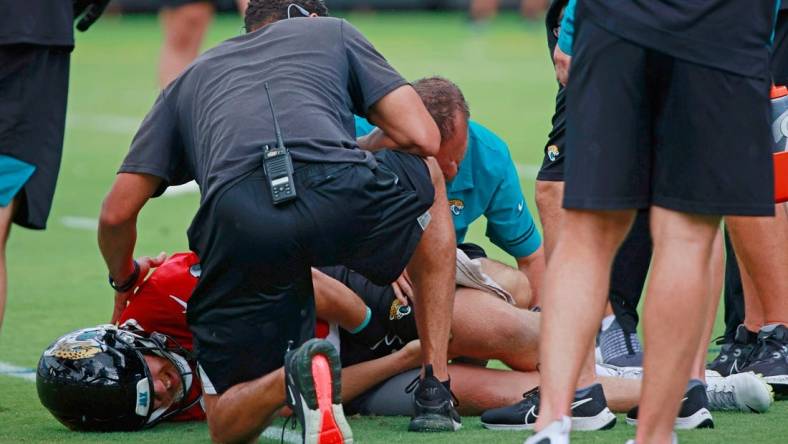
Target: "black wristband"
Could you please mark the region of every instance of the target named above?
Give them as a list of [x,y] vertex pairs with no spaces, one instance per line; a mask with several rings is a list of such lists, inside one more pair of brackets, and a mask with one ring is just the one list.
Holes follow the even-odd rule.
[[116,284],[112,277],[113,276],[109,276],[109,283],[112,288],[116,291],[120,293],[124,293],[129,291],[133,289],[139,277],[140,271],[139,265],[135,259],[133,263],[134,268],[132,274],[127,280],[127,281],[121,284]]

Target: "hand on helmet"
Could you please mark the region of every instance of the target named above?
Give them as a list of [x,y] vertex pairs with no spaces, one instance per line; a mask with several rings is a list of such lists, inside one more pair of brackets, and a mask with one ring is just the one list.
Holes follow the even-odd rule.
[[116,324],[123,310],[126,308],[129,298],[145,280],[150,271],[164,263],[167,258],[166,252],[161,252],[158,256],[154,257],[145,256],[137,259],[136,261],[139,267],[139,275],[137,281],[130,291],[124,292],[116,292],[114,308],[111,320],[111,324]]

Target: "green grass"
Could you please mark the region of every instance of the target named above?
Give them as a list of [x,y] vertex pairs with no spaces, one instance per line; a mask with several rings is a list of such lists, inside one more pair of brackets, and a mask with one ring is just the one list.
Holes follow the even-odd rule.
[[[67,217],[96,218],[102,200],[127,149],[135,128],[157,95],[156,70],[160,34],[155,17],[105,17],[87,34],[79,35],[73,57],[65,150],[58,188],[48,230],[42,233],[13,228],[9,246],[10,297],[0,342],[0,361],[33,368],[42,350],[58,335],[76,328],[109,321],[113,296],[106,285],[106,271],[96,246],[94,230],[68,228],[63,221]],[[544,43],[544,28],[538,24],[526,24],[506,14],[481,34],[468,27],[460,14],[395,14],[385,13],[348,16],[408,79],[437,73],[455,80],[463,89],[471,105],[473,117],[499,133],[509,144],[515,160],[523,166],[522,184],[532,209],[534,166],[540,163],[556,88]],[[208,442],[205,424],[161,425],[154,430],[132,434],[82,434],[66,431],[38,403],[33,383],[0,375],[0,443],[43,442]],[[196,194],[153,200],[141,214],[137,255],[186,250],[185,232],[198,201]],[[715,414],[717,430],[679,433],[683,442],[785,442],[788,431],[788,403],[777,403],[767,415]],[[362,418],[350,420],[358,442],[521,442],[525,434],[483,432],[477,418],[465,418],[463,431],[452,435],[415,435],[405,433],[405,418]],[[575,442],[623,442],[633,435],[633,429],[623,424],[608,432],[577,434]],[[239,33],[240,23],[235,16],[218,17],[210,31],[207,46]],[[507,259],[485,240],[483,222],[473,227],[468,238],[490,248],[496,258]]]

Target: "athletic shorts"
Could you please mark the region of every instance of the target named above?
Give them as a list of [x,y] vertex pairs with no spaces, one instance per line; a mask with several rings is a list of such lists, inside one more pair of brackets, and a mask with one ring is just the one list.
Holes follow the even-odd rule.
[[564,162],[566,151],[566,95],[564,86],[559,86],[556,98],[555,110],[552,119],[552,128],[548,136],[548,140],[545,146],[543,161],[537,176],[537,180],[544,181],[564,181]]
[[586,20],[577,28],[571,77],[567,89],[567,120],[573,123],[567,127],[567,144],[575,147],[572,155],[566,159],[564,208],[605,210],[645,208],[654,205],[681,212],[718,215],[772,215],[774,211],[774,186],[770,134],[769,74],[765,72],[762,79],[745,77],[684,61],[627,41]]
[[391,285],[377,285],[359,273],[342,266],[322,267],[320,271],[342,283],[356,293],[371,310],[371,319],[367,326],[355,335],[340,328],[340,355],[343,366],[347,366],[376,359],[387,355],[401,348],[409,342],[419,338],[415,319],[415,315],[412,305],[403,306],[396,297]]
[[778,16],[775,30],[774,43],[772,51],[771,69],[775,85],[788,86],[788,10],[780,10]]
[[52,47],[24,44],[0,45],[0,155],[35,166],[35,171],[21,183],[15,183],[12,187],[20,198],[14,218],[15,224],[34,229],[44,229],[51,209],[62,154],[69,75],[70,47]]
[[350,401],[343,404],[343,408],[346,415],[382,416],[413,416],[413,392],[409,393],[405,391],[409,384],[419,377],[420,369],[416,368],[399,374],[388,379]]
[[282,366],[284,354],[290,342],[295,347],[314,335],[315,313],[310,267],[344,264],[382,286],[390,283],[401,274],[414,251],[426,226],[434,195],[430,174],[422,158],[398,152],[376,153],[378,165],[372,168],[362,164],[297,164],[294,176],[298,199],[277,208],[272,204],[267,179],[259,169],[224,190],[208,203],[203,203],[189,231],[190,247],[201,257],[202,275],[188,306],[187,317],[194,339],[198,362],[219,394],[231,386],[263,376]]

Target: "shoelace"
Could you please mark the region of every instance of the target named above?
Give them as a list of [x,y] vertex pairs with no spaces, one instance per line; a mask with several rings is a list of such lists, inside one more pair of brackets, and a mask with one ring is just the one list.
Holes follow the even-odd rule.
[[292,422],[291,426],[291,430],[295,430],[296,429],[298,424],[298,420],[296,419],[295,418],[295,414],[291,414],[286,418],[284,423],[283,423],[281,435],[280,440],[280,444],[284,444],[284,442],[285,432],[288,424]]
[[715,384],[713,390],[707,390],[707,395],[709,402],[709,406],[716,410],[738,410],[738,406],[734,394],[734,387],[730,384],[723,382]]
[[786,345],[771,335],[770,335],[760,339],[759,338],[757,345],[754,347],[749,356],[753,357],[758,360],[772,358],[777,359],[788,354],[785,349]]
[[[415,390],[419,385],[421,379],[421,375],[417,375],[405,388],[405,393],[409,394],[415,391]],[[451,389],[449,389],[450,395],[452,399],[454,407],[459,407],[460,404],[458,399],[454,393]]]

